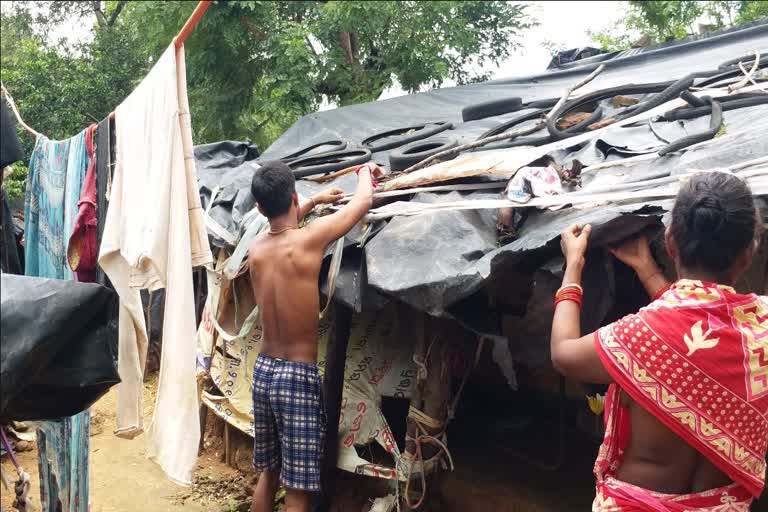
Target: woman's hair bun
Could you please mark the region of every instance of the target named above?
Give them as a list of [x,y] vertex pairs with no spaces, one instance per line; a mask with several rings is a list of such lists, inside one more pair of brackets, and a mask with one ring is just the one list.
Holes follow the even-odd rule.
[[714,196],[704,196],[696,200],[692,206],[689,217],[690,227],[694,232],[704,235],[717,233],[724,226],[727,214],[720,199]]

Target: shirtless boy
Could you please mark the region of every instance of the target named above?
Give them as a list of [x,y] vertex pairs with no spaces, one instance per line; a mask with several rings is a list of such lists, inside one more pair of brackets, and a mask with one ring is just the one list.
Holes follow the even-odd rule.
[[255,362],[253,380],[254,420],[254,465],[261,473],[253,495],[252,512],[272,512],[275,494],[281,481],[286,489],[285,510],[289,512],[309,511],[311,494],[320,491],[320,475],[325,426],[320,382],[316,365],[319,312],[318,278],[324,253],[328,245],[348,232],[370,209],[373,191],[372,178],[381,174],[376,164],[363,165],[358,171],[358,184],[355,194],[348,204],[335,213],[317,219],[305,227],[299,229],[299,222],[317,203],[335,203],[343,193],[335,188],[320,194],[299,205],[293,172],[282,161],[263,162],[253,177],[251,190],[260,211],[269,220],[270,230],[257,236],[250,246],[248,260],[255,299],[258,304],[263,335],[261,352]]

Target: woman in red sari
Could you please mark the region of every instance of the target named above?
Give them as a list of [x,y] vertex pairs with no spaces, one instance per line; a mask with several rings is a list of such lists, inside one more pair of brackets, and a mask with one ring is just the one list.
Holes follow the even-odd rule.
[[652,300],[647,308],[582,337],[580,330],[581,276],[591,226],[574,225],[563,232],[561,244],[567,264],[562,288],[557,292],[551,339],[551,353],[554,366],[566,376],[586,382],[610,384],[605,409],[605,435],[595,466],[597,494],[592,511],[612,512],[638,511],[746,511],[764,487],[768,436],[768,300],[755,294],[739,294],[731,287],[749,267],[757,246],[759,219],[749,187],[737,177],[726,173],[714,172],[695,175],[680,188],[665,237],[667,249],[675,264],[679,280],[668,284],[652,257],[645,238],[629,240],[610,252],[635,270]]

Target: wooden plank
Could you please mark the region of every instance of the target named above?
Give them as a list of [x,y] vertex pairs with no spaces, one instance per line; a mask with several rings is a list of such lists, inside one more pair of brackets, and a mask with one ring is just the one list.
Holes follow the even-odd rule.
[[326,352],[326,361],[323,385],[323,395],[326,417],[326,432],[322,472],[321,477],[322,493],[317,496],[313,508],[313,512],[325,512],[330,510],[331,500],[335,492],[335,476],[338,452],[338,429],[343,388],[346,355],[350,332],[352,315],[352,310],[337,301],[334,304],[334,318],[333,331]]
[[204,445],[208,412],[208,408],[205,403],[203,403],[201,399],[199,411],[200,431],[200,437],[198,451],[198,456],[200,456],[204,449]]
[[228,422],[224,421],[224,461],[226,465],[231,466],[231,443],[230,430],[231,428]]

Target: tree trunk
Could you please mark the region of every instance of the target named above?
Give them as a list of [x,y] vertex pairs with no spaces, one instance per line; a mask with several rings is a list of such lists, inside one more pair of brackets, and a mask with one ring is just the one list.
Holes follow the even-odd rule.
[[339,44],[343,51],[345,55],[345,60],[347,64],[351,66],[354,61],[352,46],[350,39],[350,33],[345,31],[339,32]]

